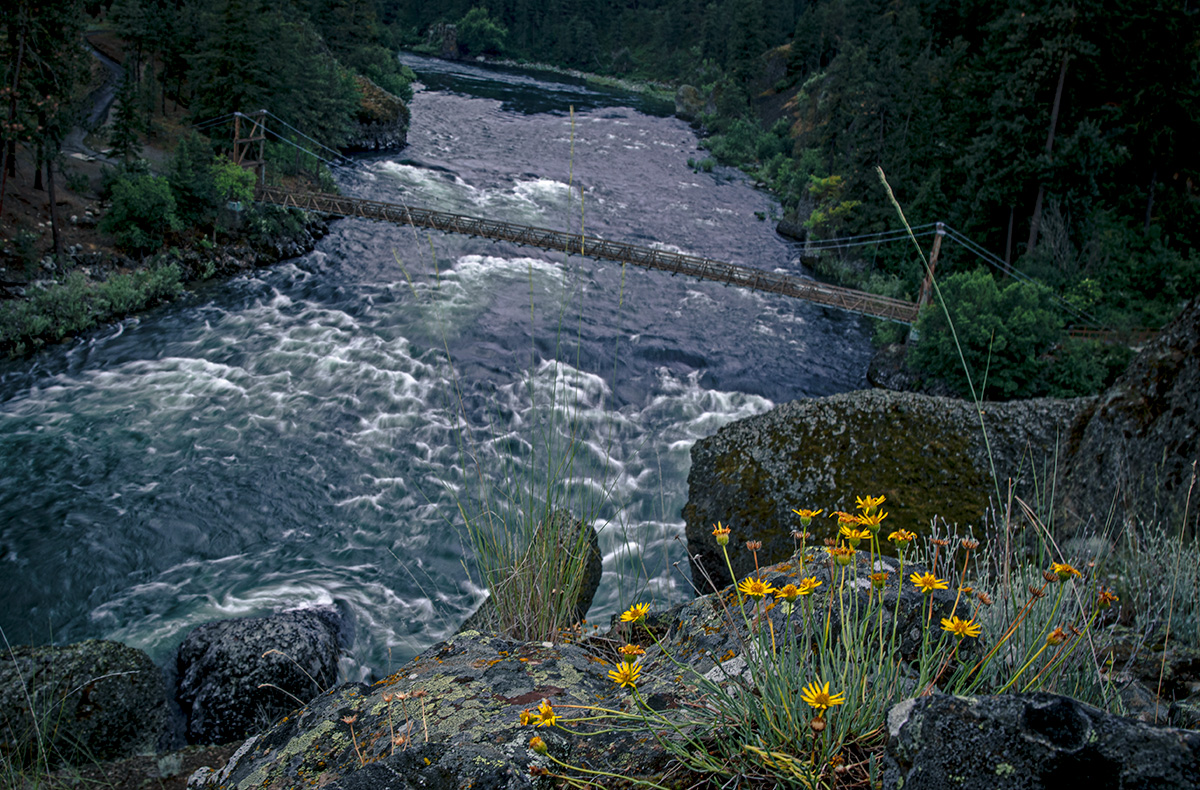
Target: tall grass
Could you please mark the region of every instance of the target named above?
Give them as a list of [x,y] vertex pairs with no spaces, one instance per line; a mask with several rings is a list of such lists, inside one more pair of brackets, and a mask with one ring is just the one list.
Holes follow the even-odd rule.
[[[463,382],[459,379],[443,326],[442,347],[449,365],[453,408],[458,426],[454,439],[463,481],[445,480],[442,485],[455,505],[441,514],[449,528],[464,531],[474,562],[468,570],[488,592],[488,602],[467,623],[525,641],[556,641],[587,614],[578,606],[581,590],[599,581],[599,550],[594,531],[604,530],[620,507],[614,503],[617,478],[611,456],[615,430],[605,401],[612,389],[596,393],[588,375],[579,373],[583,320],[583,292],[565,288],[554,306],[553,350],[545,360],[539,346],[546,343],[533,330],[538,321],[533,261],[529,264],[530,359],[521,384],[529,410],[515,415],[492,411],[482,429],[475,431]],[[574,192],[575,119],[572,107],[568,189],[575,218],[567,221],[578,228],[580,254],[586,254],[586,209],[583,189]],[[608,426],[595,426],[586,410],[608,414]],[[430,252],[436,281],[440,287],[439,265],[430,239]],[[617,369],[618,347],[614,347],[613,376]],[[599,447],[593,437],[599,432],[606,434]],[[624,268],[618,309],[623,306]],[[569,312],[573,305],[580,311],[576,316]]]

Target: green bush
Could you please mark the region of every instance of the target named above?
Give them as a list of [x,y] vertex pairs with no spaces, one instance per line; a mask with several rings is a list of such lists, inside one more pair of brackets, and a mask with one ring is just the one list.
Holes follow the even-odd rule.
[[1073,397],[1097,394],[1112,384],[1128,365],[1135,352],[1126,346],[1093,340],[1068,338],[1056,350],[1045,374],[1047,394],[1054,397]]
[[[920,340],[909,356],[915,369],[940,378],[962,394],[970,394],[969,378],[978,396],[995,399],[1026,397],[1037,393],[1046,362],[1043,358],[1059,337],[1063,321],[1050,305],[1051,292],[1044,285],[1014,280],[1001,289],[986,270],[978,269],[973,272],[953,274],[940,283],[941,298],[945,301],[945,311],[937,298],[921,312],[917,325]],[[947,312],[954,328],[954,335],[947,321]]]
[[489,16],[487,9],[480,7],[473,7],[457,24],[457,38],[459,46],[469,55],[486,54],[499,54],[503,52],[508,31]]
[[100,230],[112,235],[119,246],[132,251],[145,252],[162,246],[167,232],[178,230],[181,224],[175,212],[175,201],[166,178],[148,175],[141,175],[130,178],[121,177],[112,185],[112,205],[100,222]]
[[104,320],[120,317],[176,295],[182,291],[181,270],[177,264],[169,263],[135,271],[128,274],[115,274],[103,283],[93,284],[80,272],[73,272],[62,281],[33,291],[28,300],[11,300],[0,304],[0,349],[12,356],[19,356],[42,345],[47,341],[54,342],[87,329]]

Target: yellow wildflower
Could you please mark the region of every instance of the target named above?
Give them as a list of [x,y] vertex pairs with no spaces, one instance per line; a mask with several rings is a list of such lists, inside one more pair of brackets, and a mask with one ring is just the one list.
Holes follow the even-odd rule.
[[1059,581],[1064,581],[1069,580],[1072,576],[1081,577],[1082,573],[1069,564],[1065,563],[1052,563],[1051,571],[1057,576]]
[[795,584],[789,583],[783,587],[775,590],[775,597],[782,599],[789,603],[794,602],[801,594]]
[[948,589],[948,585],[945,580],[935,578],[933,574],[928,572],[921,574],[914,573],[911,574],[910,579],[923,593],[931,593],[939,589],[943,590]]
[[621,621],[635,623],[643,621],[648,613],[650,604],[640,603],[635,604],[621,615]]
[[846,540],[852,548],[857,548],[859,542],[865,539],[869,540],[872,534],[869,530],[864,529],[860,530],[847,525],[840,528],[840,533]]
[[770,583],[758,578],[747,578],[740,583],[737,588],[742,594],[758,600],[769,594],[775,593],[775,589]]
[[888,512],[878,512],[861,515],[856,518],[858,522],[869,534],[873,535],[878,533],[881,527],[882,520],[888,516]]
[[910,531],[902,528],[891,533],[887,538],[901,548],[905,546],[910,542],[916,539],[916,535]]
[[886,500],[886,496],[882,495],[876,497],[867,496],[866,498],[856,497],[857,508],[866,512],[869,512],[880,505]]
[[547,699],[543,699],[539,705],[538,712],[537,726],[554,726],[558,718]]
[[637,656],[645,654],[645,650],[639,646],[631,644],[627,644],[617,649],[622,656],[622,661],[626,663],[633,663],[637,660]]
[[814,577],[808,577],[800,581],[799,589],[799,595],[804,596],[810,595],[815,591],[816,587],[820,586],[824,583],[818,580]]
[[801,698],[804,702],[822,713],[830,707],[845,703],[844,693],[840,693],[830,696],[830,683],[820,685],[819,679],[802,689]]
[[1060,627],[1056,627],[1052,632],[1047,635],[1046,640],[1047,644],[1051,646],[1056,646],[1067,640],[1068,636],[1064,630]]
[[797,514],[800,518],[802,526],[807,527],[810,525],[813,518],[820,515],[823,511],[823,509],[816,510],[804,509],[793,509],[793,512]]
[[623,687],[635,688],[640,671],[640,665],[636,663],[631,663],[623,661],[616,664],[616,668],[608,672],[608,675],[618,686]]
[[874,589],[879,590],[883,589],[886,583],[889,573],[885,571],[869,574],[868,577]]
[[1119,602],[1118,596],[1110,590],[1106,590],[1102,588],[1097,600],[1097,608],[1102,609],[1109,609],[1113,603]]
[[973,637],[978,637],[982,630],[981,625],[975,623],[974,620],[964,620],[956,616],[949,618],[942,618],[941,623],[942,629],[961,638],[965,636]]
[[849,547],[842,546],[830,549],[830,553],[838,564],[843,566],[848,565],[853,561],[856,554],[856,550]]

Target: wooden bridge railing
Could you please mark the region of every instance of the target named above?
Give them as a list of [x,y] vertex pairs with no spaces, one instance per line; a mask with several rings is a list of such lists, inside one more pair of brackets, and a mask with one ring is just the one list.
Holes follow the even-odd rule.
[[857,313],[906,324],[915,323],[918,305],[905,301],[820,283],[786,274],[765,271],[705,258],[530,226],[390,203],[320,193],[296,192],[276,187],[260,186],[256,192],[256,199],[261,202],[337,215],[391,222],[502,241],[599,259],[610,260],[801,299]]

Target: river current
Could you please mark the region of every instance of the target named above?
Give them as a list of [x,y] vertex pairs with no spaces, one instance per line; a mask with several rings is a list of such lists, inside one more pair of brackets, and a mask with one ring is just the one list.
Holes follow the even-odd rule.
[[[775,403],[861,388],[870,351],[867,321],[811,304],[573,256],[350,219],[333,222],[330,234],[307,256],[201,290],[176,302],[0,369],[0,626],[10,643],[116,638],[165,661],[189,629],[202,622],[314,605],[336,605],[353,625],[353,642],[343,669],[351,679],[380,675],[451,632],[482,599],[458,506],[472,507],[484,482],[496,503],[522,494],[529,479],[545,479],[548,459],[573,446],[574,463],[553,487],[562,501],[597,505],[605,573],[589,619],[602,623],[636,598],[664,606],[691,596],[682,534],[690,445],[732,420],[763,412]],[[552,75],[404,57],[419,76],[408,148],[361,161],[338,176],[343,193],[585,233],[804,276],[795,248],[773,232],[774,202],[735,171],[693,172],[686,159],[703,157],[694,132],[653,100]]]

